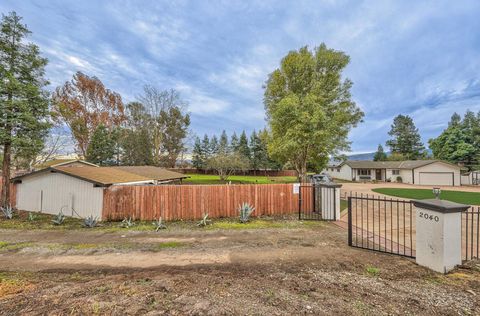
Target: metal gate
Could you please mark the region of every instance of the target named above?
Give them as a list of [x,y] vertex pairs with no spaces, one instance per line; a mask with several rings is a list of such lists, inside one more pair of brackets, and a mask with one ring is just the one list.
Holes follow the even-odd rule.
[[376,197],[365,195],[353,196],[348,198],[348,240],[349,246],[408,257],[415,258],[415,217],[413,203],[409,201]]
[[333,183],[329,184],[320,184],[302,183],[299,187],[299,220],[337,220],[336,210],[339,205],[337,207],[337,202],[339,197],[337,189],[339,185]]

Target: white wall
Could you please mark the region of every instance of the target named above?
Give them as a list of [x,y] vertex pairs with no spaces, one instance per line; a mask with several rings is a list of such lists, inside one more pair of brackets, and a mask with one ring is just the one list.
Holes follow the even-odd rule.
[[[44,172],[35,175],[27,176],[22,179],[22,183],[17,183],[17,208],[22,210],[33,211],[41,211],[48,214],[58,214],[61,210],[66,216],[85,217],[92,215],[101,219],[103,204],[103,188],[93,186],[93,184],[82,180],[59,173]],[[76,211],[72,213],[72,209]]]
[[454,185],[459,187],[460,183],[460,168],[452,165],[440,162],[435,162],[428,165],[414,169],[415,183],[416,184],[422,184],[418,181],[420,181],[420,173],[423,172],[436,172],[440,173],[445,172],[453,172],[454,176]]
[[323,172],[328,174],[329,175],[333,178],[345,180],[350,181],[352,180],[352,169],[347,165],[345,164],[340,167],[340,171],[338,173],[337,168],[333,168],[333,172],[331,168],[327,168],[322,171]]

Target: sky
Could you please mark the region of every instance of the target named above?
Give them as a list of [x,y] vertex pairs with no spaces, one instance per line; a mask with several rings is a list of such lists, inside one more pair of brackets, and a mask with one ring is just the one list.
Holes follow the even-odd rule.
[[307,45],[311,48],[323,43],[350,56],[351,60],[343,75],[353,81],[352,97],[365,114],[364,122],[350,132],[351,153],[373,152],[377,145],[386,141],[393,118],[399,114],[412,116],[425,142],[441,133],[454,111],[463,114],[467,109],[480,112],[480,1],[329,1],[205,1],[35,0],[0,0],[0,12],[4,14],[15,10],[32,32],[29,39],[40,47],[42,55],[48,58],[47,75],[51,90],[67,81],[78,71],[97,77],[110,89],[121,94],[125,102],[133,101],[141,94],[144,85],[149,84],[161,89],[176,89],[189,104],[188,109],[191,114],[191,129],[193,134],[220,134],[224,128],[227,133],[258,130],[266,126],[263,98],[263,86],[269,74],[279,66],[280,61],[288,52]]

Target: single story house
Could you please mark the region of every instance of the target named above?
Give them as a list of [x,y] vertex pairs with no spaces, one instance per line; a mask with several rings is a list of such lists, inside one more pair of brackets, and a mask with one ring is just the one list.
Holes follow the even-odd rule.
[[108,187],[122,185],[152,185],[181,180],[188,177],[184,174],[178,173],[155,167],[102,167],[78,161],[74,161],[69,164],[56,165],[12,178],[12,182],[16,185],[16,207],[21,210],[44,212],[48,214],[58,214],[61,210],[65,215],[79,217],[87,217],[91,215],[101,218],[102,214],[104,190]]
[[461,166],[438,160],[420,160],[398,161],[347,161],[330,163],[323,171],[334,178],[352,181],[383,181],[400,182],[409,184],[437,186],[461,186],[461,171],[463,170]]

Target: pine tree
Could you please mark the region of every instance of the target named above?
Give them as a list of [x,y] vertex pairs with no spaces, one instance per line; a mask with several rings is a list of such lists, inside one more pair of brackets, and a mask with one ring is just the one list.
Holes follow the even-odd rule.
[[228,137],[225,130],[224,129],[220,137],[218,149],[219,153],[223,154],[227,154],[229,151]]
[[247,135],[246,135],[245,131],[243,131],[239,139],[237,152],[244,157],[249,160],[250,160],[250,152]]
[[238,137],[236,133],[237,132],[234,132],[231,137],[230,146],[230,151],[232,152],[236,152],[238,151],[239,141]]
[[113,134],[101,123],[96,129],[93,134],[90,142],[87,148],[86,155],[86,160],[95,164],[102,165],[111,165],[115,163],[116,143]]
[[41,148],[48,131],[49,125],[47,119],[49,114],[48,109],[48,93],[43,89],[48,83],[44,78],[47,59],[41,57],[38,47],[31,43],[25,43],[25,39],[30,33],[26,26],[21,23],[22,18],[18,16],[14,11],[3,17],[0,24],[0,144],[3,148],[2,179],[3,184],[0,199],[0,206],[10,205],[10,175],[12,156],[12,152],[28,155],[35,155]]
[[218,139],[215,134],[210,140],[210,151],[211,155],[214,155],[218,153],[219,151],[219,144]]
[[393,137],[385,143],[390,147],[392,153],[403,155],[406,159],[416,159],[423,158],[425,154],[425,148],[422,142],[418,129],[416,128],[412,118],[408,116],[398,115],[394,120],[390,130],[388,134]]
[[258,170],[261,168],[262,162],[262,154],[261,141],[257,134],[255,130],[254,130],[251,135],[250,137],[250,141],[249,145],[251,158],[250,160],[252,169],[254,170]]
[[205,134],[201,144],[202,148],[202,155],[203,153],[202,159],[205,163],[211,156],[211,152],[210,141],[208,135]]
[[202,143],[199,137],[195,137],[195,142],[192,153],[192,165],[197,169],[203,169],[205,166],[204,156],[203,152]]
[[377,151],[374,156],[373,160],[376,161],[386,161],[387,159],[387,155],[384,151],[383,146],[380,144],[379,143]]

